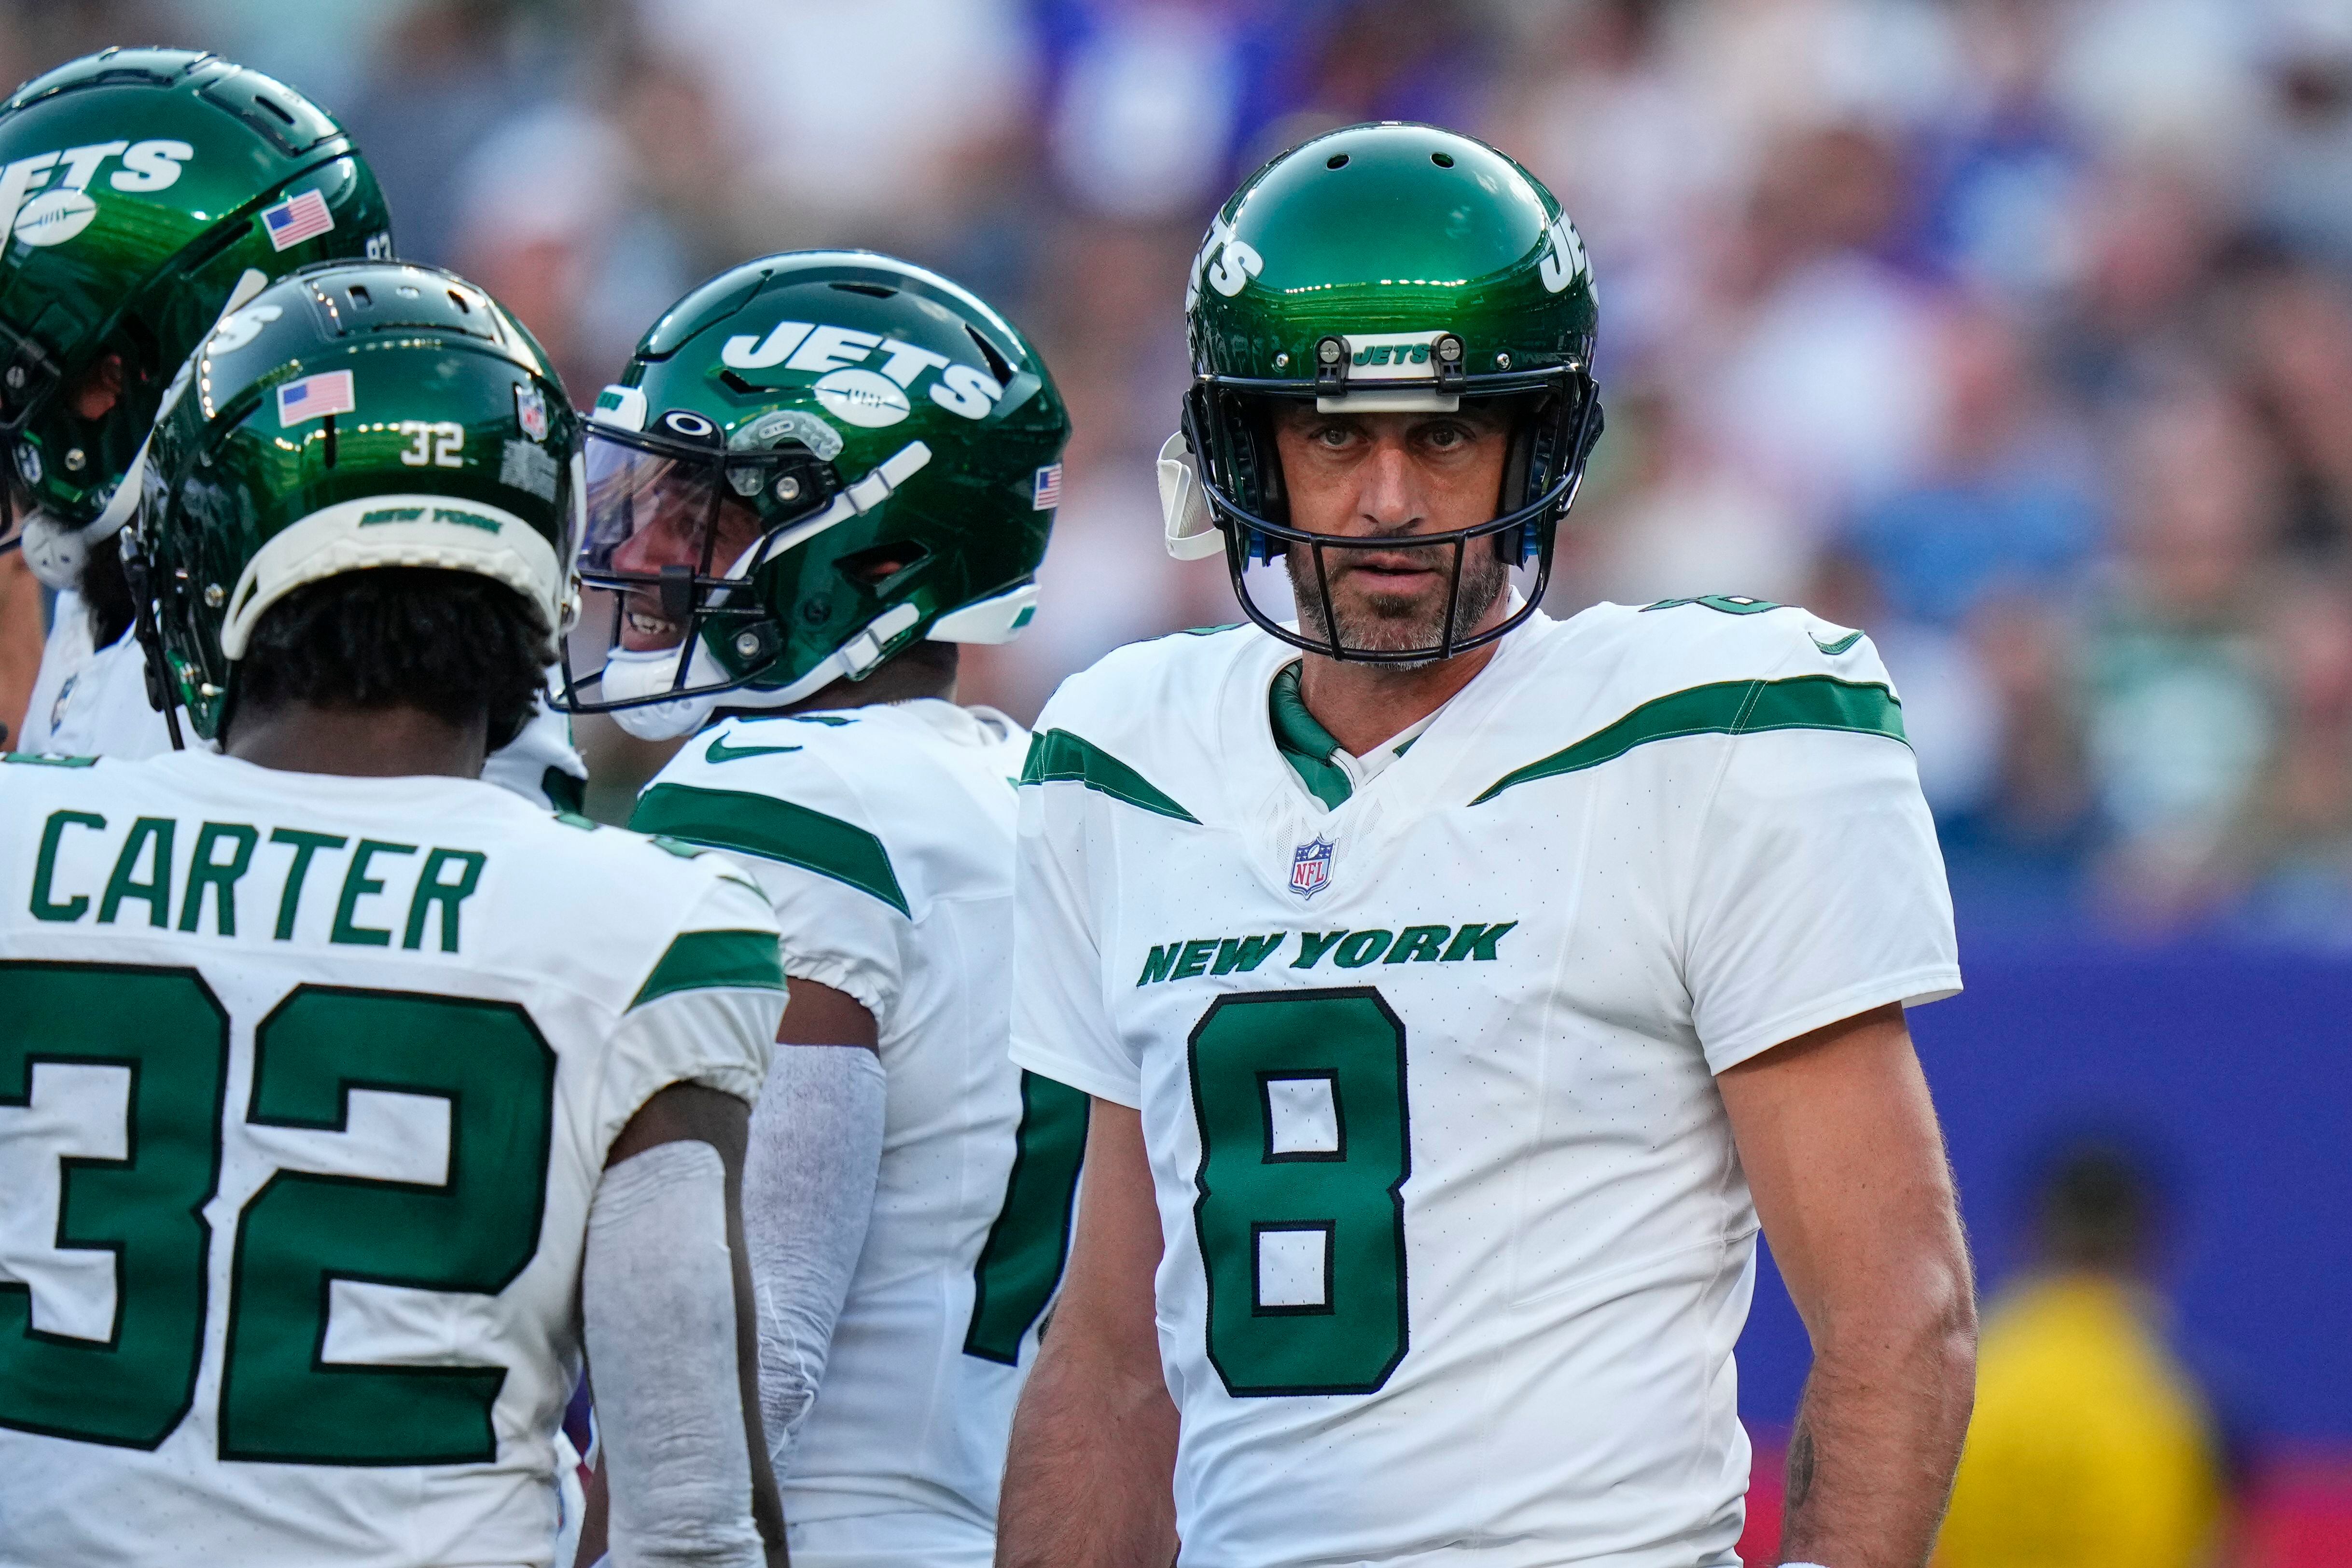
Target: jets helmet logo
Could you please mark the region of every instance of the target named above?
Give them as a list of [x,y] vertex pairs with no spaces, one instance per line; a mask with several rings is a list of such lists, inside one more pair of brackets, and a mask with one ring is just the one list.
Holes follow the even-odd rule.
[[194,150],[189,143],[170,139],[133,142],[116,141],[46,152],[9,162],[0,170],[0,217],[5,217],[5,235],[26,246],[44,247],[63,244],[79,235],[98,214],[98,204],[88,191],[103,164],[119,156],[121,164],[108,175],[106,184],[115,191],[143,194],[160,192],[175,183]]
[[987,372],[913,343],[836,325],[788,320],[777,322],[765,335],[741,334],[729,338],[722,346],[720,362],[730,370],[754,371],[776,368],[816,375],[813,392],[827,412],[845,423],[866,428],[887,427],[907,418],[911,409],[910,397],[919,382],[931,376],[926,390],[929,402],[968,420],[987,418],[1006,388]]
[[1588,272],[1588,260],[1580,235],[1564,214],[1553,219],[1545,232],[1546,252],[1539,265],[1540,277],[1547,291],[1556,293],[1565,288],[1579,274]]

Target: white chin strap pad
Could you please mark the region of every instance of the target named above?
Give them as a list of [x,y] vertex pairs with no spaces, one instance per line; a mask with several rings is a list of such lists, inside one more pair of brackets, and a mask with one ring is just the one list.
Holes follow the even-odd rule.
[[[681,653],[677,647],[634,651],[615,646],[606,653],[599,695],[605,701],[652,696],[672,689]],[[608,716],[627,733],[639,739],[660,740],[691,733],[699,727],[716,704],[718,694],[705,694],[613,710]],[[709,684],[724,679],[708,652],[697,641],[686,685]]]
[[59,592],[78,591],[88,557],[89,541],[85,530],[63,524],[43,511],[29,514],[23,525],[21,545],[26,562],[37,580],[47,588]]
[[1223,536],[1216,527],[1198,472],[1197,461],[1181,433],[1171,436],[1161,448],[1155,465],[1165,527],[1164,543],[1168,555],[1178,559],[1202,559],[1223,552]]

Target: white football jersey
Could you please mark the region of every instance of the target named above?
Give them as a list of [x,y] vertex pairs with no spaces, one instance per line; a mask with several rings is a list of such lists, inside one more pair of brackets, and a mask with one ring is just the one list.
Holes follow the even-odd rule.
[[1187,1565],[1479,1563],[1502,1568],[1577,1562],[1677,1568],[1734,1563],[1748,1469],[1731,1352],[1749,1304],[1757,1222],[1713,1075],[1788,1039],[1883,1004],[1948,996],[1960,985],[1944,872],[1888,675],[1866,640],[1795,610],[1720,599],[1530,620],[1390,765],[1328,811],[1276,748],[1268,690],[1297,652],[1249,627],[1126,647],[1066,684],[1045,709],[1024,775],[1013,1060],[1141,1113],[1165,1239],[1156,1292],[1164,1373],[1182,1420],[1174,1494]]
[[[127,632],[106,649],[92,648],[86,612],[78,595],[60,593],[20,736],[12,742],[22,752],[138,760],[171,750],[169,727],[147,697],[144,657],[134,634]],[[542,808],[577,810],[582,802],[587,769],[571,743],[569,719],[541,700],[520,736],[487,760],[482,778]],[[184,741],[193,749],[204,747],[183,711],[179,721]]]
[[989,1562],[1009,1421],[1043,1313],[1060,1278],[1086,1120],[1086,1100],[1054,1081],[1024,1078],[1009,1061],[1016,779],[1028,736],[1002,715],[923,700],[823,713],[728,719],[693,737],[643,795],[633,826],[730,852],[765,888],[782,929],[785,974],[840,989],[874,1015],[887,1084],[884,1143],[873,1214],[815,1397],[778,1473],[795,1561]]
[[558,1531],[554,1437],[579,1370],[579,1276],[588,1207],[613,1139],[654,1092],[686,1081],[755,1100],[784,998],[767,904],[723,859],[549,815],[478,780],[355,778],[278,772],[205,751],[134,762],[13,758],[0,768],[0,1559],[14,1568],[547,1564]]

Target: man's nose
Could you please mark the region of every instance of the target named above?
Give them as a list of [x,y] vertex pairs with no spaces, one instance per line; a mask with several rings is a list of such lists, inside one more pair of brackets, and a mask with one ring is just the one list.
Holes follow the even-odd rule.
[[1382,533],[1406,530],[1420,521],[1425,510],[1418,469],[1404,441],[1389,436],[1377,440],[1360,470],[1359,519],[1370,532]]
[[677,528],[659,520],[635,530],[614,549],[612,561],[616,570],[652,572],[666,565],[699,566],[698,552],[690,530]]

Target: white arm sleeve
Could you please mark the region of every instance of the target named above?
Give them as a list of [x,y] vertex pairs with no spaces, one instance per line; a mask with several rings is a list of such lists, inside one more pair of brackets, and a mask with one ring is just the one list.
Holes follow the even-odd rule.
[[779,1476],[823,1377],[834,1330],[864,1245],[874,1203],[885,1124],[886,1073],[874,1052],[856,1046],[778,1045],[764,1090],[751,1118],[743,1181],[744,1225],[759,1305],[760,1385],[765,1436]]
[[609,1485],[612,1568],[761,1568],[764,1552],[751,1513],[751,1475],[740,1394],[731,1261],[727,1241],[724,1166],[708,1144],[682,1140],[658,1145],[604,1171],[591,1205],[582,1283],[584,1328]]

